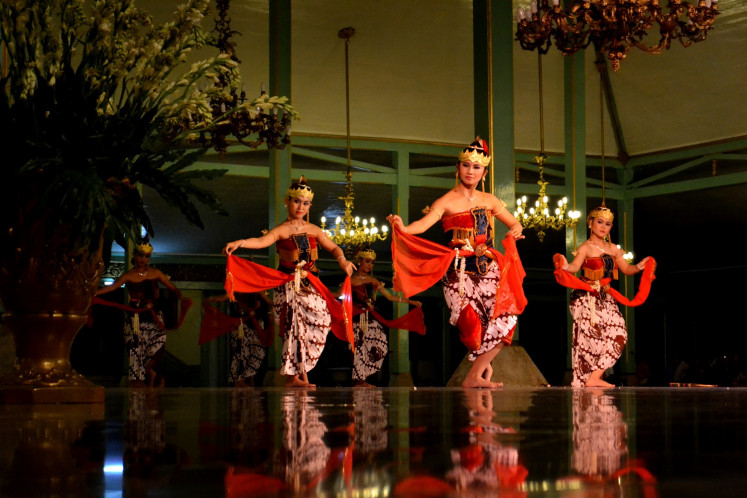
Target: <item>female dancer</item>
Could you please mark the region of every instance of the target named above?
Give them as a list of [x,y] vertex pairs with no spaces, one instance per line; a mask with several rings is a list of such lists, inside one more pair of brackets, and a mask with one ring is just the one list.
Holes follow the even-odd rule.
[[[386,290],[384,284],[371,275],[377,254],[371,248],[356,251],[354,259],[358,267],[351,280],[354,314],[359,317],[353,324],[355,343],[355,353],[353,361],[353,385],[357,387],[375,387],[365,381],[369,376],[379,371],[388,351],[387,337],[384,328],[400,328],[424,334],[425,330],[423,314],[421,310],[422,302],[396,296]],[[418,308],[394,321],[384,319],[375,308],[377,291],[391,302],[407,303]]]
[[[562,285],[573,288],[570,299],[570,311],[574,320],[572,346],[572,387],[615,387],[601,378],[606,370],[613,366],[620,357],[627,341],[627,331],[623,317],[615,301],[631,306],[642,304],[648,295],[655,265],[653,258],[646,257],[636,265],[629,264],[623,257],[623,250],[608,241],[614,218],[613,213],[603,205],[591,211],[587,218],[590,234],[589,239],[580,245],[570,265],[562,254],[554,255],[556,280]],[[638,295],[631,302],[609,286],[612,279],[617,279],[618,268],[624,275],[633,275],[648,269],[641,282]],[[583,269],[580,280],[570,275]]]
[[[274,298],[275,313],[280,322],[280,329],[284,336],[281,372],[286,378],[286,387],[315,387],[308,380],[308,373],[317,363],[325,345],[327,333],[331,327],[334,333],[343,340],[348,340],[353,331],[344,331],[347,317],[339,303],[332,294],[316,277],[317,244],[331,253],[337,260],[340,267],[349,277],[356,268],[352,262],[346,260],[343,251],[317,226],[306,221],[313,197],[313,192],[306,182],[303,177],[289,188],[284,198],[288,214],[287,219],[260,237],[235,240],[226,244],[224,251],[228,256],[226,288],[230,296],[235,292],[258,292],[275,287]],[[280,258],[279,271],[274,271],[251,262],[232,257],[232,253],[238,248],[257,249],[269,247],[274,242]]]
[[[456,186],[434,202],[422,218],[405,227],[397,214],[387,217],[394,229],[392,248],[395,271],[395,290],[402,290],[408,297],[427,288],[441,278],[446,301],[451,311],[450,323],[459,329],[461,341],[472,351],[469,358],[473,364],[462,383],[463,387],[495,387],[503,384],[492,382],[492,361],[504,344],[510,344],[517,321],[527,302],[521,288],[524,272],[513,241],[523,238],[523,227],[506,209],[506,204],[493,195],[477,189],[478,184],[484,181],[491,158],[485,141],[478,137],[460,153],[456,169]],[[451,232],[449,244],[454,250],[412,236],[423,232],[440,220],[445,232]],[[493,249],[493,218],[498,218],[509,230],[503,244],[506,249],[506,256]],[[456,259],[455,268],[450,268],[452,259]]]
[[[125,284],[129,295],[129,305],[124,327],[125,343],[128,349],[129,359],[128,377],[131,386],[137,387],[147,385],[153,387],[158,379],[158,385],[164,385],[164,379],[157,370],[162,355],[165,349],[166,337],[166,330],[162,311],[155,308],[160,294],[159,283],[173,292],[180,301],[184,301],[181,312],[182,318],[191,304],[190,300],[183,298],[181,292],[163,272],[148,265],[154,249],[147,238],[136,244],[132,261],[134,267],[120,277],[113,283],[95,290],[96,296],[114,291]],[[95,300],[97,304],[109,304],[101,300]]]
[[246,294],[235,293],[235,301],[229,303],[229,311],[227,315],[209,304],[230,300],[228,294],[209,297],[203,301],[204,311],[199,340],[200,345],[230,331],[230,360],[228,382],[235,387],[254,386],[254,379],[266,354],[266,350],[272,341],[274,317],[272,300],[263,292]]

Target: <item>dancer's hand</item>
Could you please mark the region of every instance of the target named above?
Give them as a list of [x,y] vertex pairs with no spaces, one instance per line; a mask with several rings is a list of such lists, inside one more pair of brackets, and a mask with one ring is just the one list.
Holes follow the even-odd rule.
[[390,214],[386,219],[394,228],[396,225],[399,229],[405,231],[405,226],[400,216],[395,214]]
[[244,239],[239,239],[241,240],[238,240],[227,243],[222,252],[228,255],[232,254],[235,250],[243,246],[244,242],[245,242]]

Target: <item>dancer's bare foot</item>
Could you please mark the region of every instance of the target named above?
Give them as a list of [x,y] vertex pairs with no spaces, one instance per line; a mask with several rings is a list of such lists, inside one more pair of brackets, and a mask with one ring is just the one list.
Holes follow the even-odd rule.
[[484,378],[479,376],[475,376],[468,374],[465,378],[462,383],[462,387],[467,388],[495,388],[504,386],[502,382],[493,382]]
[[502,348],[502,343],[499,343],[496,347],[480,355],[476,358],[461,385],[466,388],[494,388],[503,386],[503,382],[491,382],[493,372],[492,361]]
[[591,379],[591,378],[586,382],[585,386],[588,387],[600,387],[611,388],[616,387],[612,384],[600,379]]
[[299,375],[294,375],[289,377],[288,375],[285,383],[285,387],[295,387],[308,388],[312,388],[316,387],[315,384],[310,383],[306,380],[302,379]]
[[368,383],[364,380],[359,380],[361,381],[356,381],[354,382],[353,387],[373,388],[375,386],[369,383]]
[[585,384],[586,387],[600,387],[609,388],[616,387],[612,384],[607,382],[602,379],[602,375],[604,374],[604,370],[594,370],[590,375],[588,379]]

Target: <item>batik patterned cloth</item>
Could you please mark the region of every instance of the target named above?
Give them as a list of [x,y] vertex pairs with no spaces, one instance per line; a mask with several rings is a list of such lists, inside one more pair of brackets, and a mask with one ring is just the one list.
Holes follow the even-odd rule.
[[362,316],[367,315],[367,313],[363,313],[357,317],[353,324],[353,328],[355,336],[355,354],[353,360],[353,371],[352,378],[357,381],[361,381],[380,370],[388,351],[388,344],[387,337],[383,325],[369,315],[368,320],[364,320],[365,330],[358,319]]
[[[230,333],[231,353],[229,376],[229,382],[235,383],[249,378],[255,376],[266,354],[266,349],[261,343],[257,331],[247,326],[246,321]],[[263,321],[258,320],[260,327],[264,327]]]
[[483,332],[482,342],[479,348],[470,352],[469,360],[474,361],[480,355],[498,346],[502,342],[510,345],[517,320],[517,315],[506,313],[492,319],[497,285],[500,279],[500,271],[494,262],[488,266],[487,272],[483,275],[465,272],[463,280],[463,296],[459,295],[460,286],[458,273],[452,270],[446,273],[442,280],[444,297],[451,312],[450,323],[455,326],[465,306],[471,306],[477,314],[480,320]]
[[[147,364],[161,348],[165,347],[166,339],[166,331],[156,323],[152,321],[146,321],[151,315],[151,311],[140,313],[127,313],[124,330],[125,345],[128,351],[129,360],[128,377],[130,381],[145,381]],[[163,324],[163,313],[157,312],[158,318]]]
[[274,296],[274,307],[277,317],[284,316],[280,323],[285,325],[283,346],[281,372],[284,375],[296,375],[311,371],[316,365],[326,344],[326,338],[330,328],[331,316],[324,297],[310,285],[302,287],[300,292],[296,292],[295,283],[291,281],[275,289]]
[[571,294],[570,311],[573,318],[572,361],[573,378],[572,387],[584,387],[591,373],[596,370],[605,370],[612,367],[620,357],[627,341],[627,332],[625,322],[616,302],[609,293],[593,294],[589,292],[575,289]]

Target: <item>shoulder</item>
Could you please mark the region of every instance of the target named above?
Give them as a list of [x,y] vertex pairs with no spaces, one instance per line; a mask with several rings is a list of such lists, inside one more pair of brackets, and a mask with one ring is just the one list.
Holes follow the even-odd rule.
[[616,259],[617,259],[623,256],[623,250],[615,244],[610,242],[609,245],[609,252],[612,257]]
[[482,203],[486,205],[486,207],[490,209],[494,215],[497,215],[504,210],[507,204],[503,201],[491,193],[483,192],[482,195]]
[[592,248],[592,247],[588,241],[586,241],[579,245],[577,249],[576,254],[578,256],[588,257],[589,253]]

